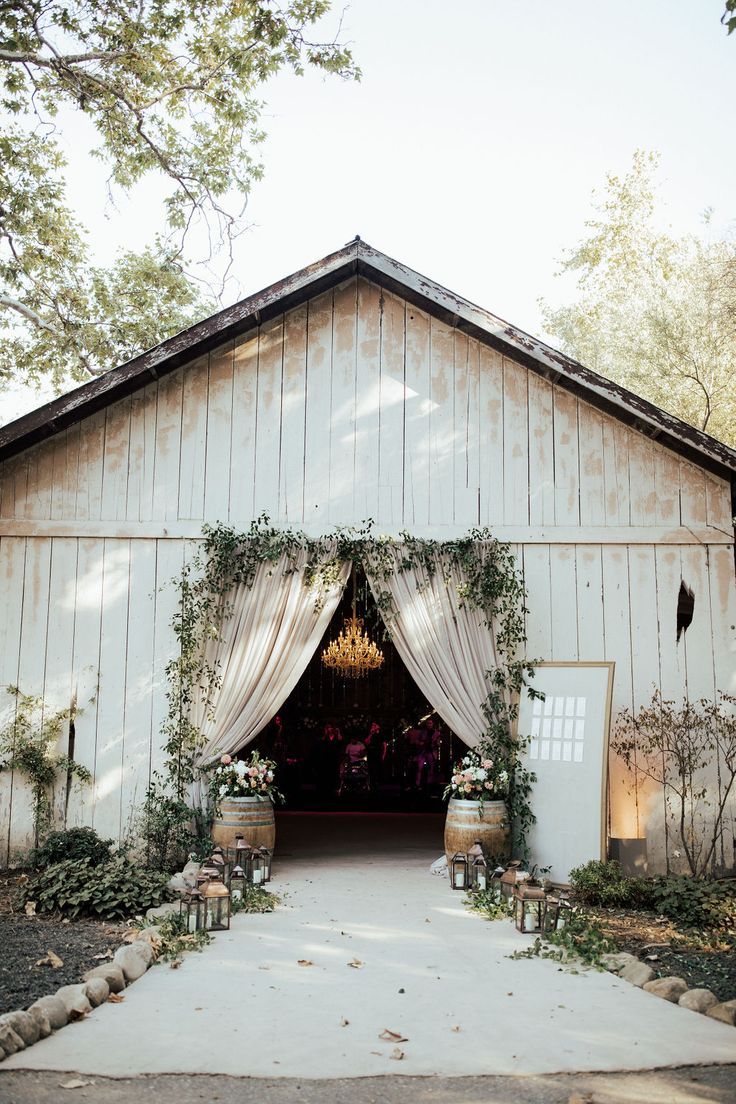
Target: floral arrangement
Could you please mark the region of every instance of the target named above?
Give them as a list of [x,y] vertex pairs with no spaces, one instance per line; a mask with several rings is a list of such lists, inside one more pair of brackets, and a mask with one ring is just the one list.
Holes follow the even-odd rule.
[[509,791],[509,776],[507,771],[497,766],[492,758],[485,757],[475,751],[469,751],[459,763],[455,764],[452,776],[444,791],[445,800],[450,798],[479,801],[505,799]]
[[216,804],[222,799],[228,797],[250,797],[269,798],[274,801],[283,799],[275,784],[276,763],[268,759],[261,759],[258,752],[253,752],[247,761],[233,759],[229,754],[223,754],[211,773],[209,787]]

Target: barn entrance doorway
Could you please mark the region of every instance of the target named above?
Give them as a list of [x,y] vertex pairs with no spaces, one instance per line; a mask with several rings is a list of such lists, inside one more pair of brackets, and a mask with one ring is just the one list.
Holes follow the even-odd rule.
[[352,612],[353,586],[349,584],[315,653],[290,697],[249,747],[277,761],[279,786],[286,798],[285,810],[306,812],[423,813],[443,811],[442,793],[462,746],[418,688],[387,635],[364,573],[357,564],[354,569],[357,610],[371,639],[383,653],[383,664],[358,678],[350,678],[324,664],[322,656],[329,643],[335,639]]

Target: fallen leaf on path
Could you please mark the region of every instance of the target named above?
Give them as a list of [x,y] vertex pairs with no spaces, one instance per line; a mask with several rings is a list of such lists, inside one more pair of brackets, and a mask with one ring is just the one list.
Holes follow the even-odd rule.
[[402,1036],[402,1035],[389,1029],[385,1029],[380,1033],[379,1038],[384,1041],[388,1041],[397,1043],[400,1042],[405,1042],[409,1041],[407,1037]]
[[108,997],[108,1002],[113,1003],[122,1003],[126,999],[122,995],[115,993],[110,993]]
[[461,1026],[459,1025],[453,1025],[450,1030],[456,1033],[457,1033],[461,1031]]
[[258,966],[258,969],[261,970],[267,971],[271,969],[272,968],[268,965],[262,965]]
[[314,965],[313,961],[308,959],[298,959],[298,965],[304,967],[310,967]]
[[356,958],[354,958],[348,962],[347,965],[352,968],[356,969],[360,969],[364,966],[364,962]]
[[395,1047],[389,1056],[390,1059],[397,1060],[403,1060],[405,1056],[405,1052],[398,1047]]
[[183,963],[183,959],[179,957],[173,959],[170,963],[170,969],[178,969]]
[[377,1056],[383,1056],[383,1053],[378,1051],[372,1050],[370,1053]]
[[113,955],[112,949],[108,948],[107,952],[96,954],[93,957],[94,960],[101,960],[112,959]]
[[24,907],[24,911],[26,916],[30,917],[35,915],[36,907],[36,902],[32,901],[27,901]]
[[127,943],[131,943],[135,941],[140,933],[140,930],[136,928],[133,928],[126,931],[122,936],[123,942]]
[[59,1087],[66,1090],[72,1090],[94,1085],[94,1082],[89,1080],[74,1079],[67,1082],[61,1083]]
[[431,923],[431,919],[429,918],[425,918],[425,923]]
[[568,1104],[594,1104],[594,1099],[592,1095],[588,1093],[581,1095],[577,1093],[574,1093],[569,1097]]
[[340,1026],[344,1027],[349,1025],[350,1021],[347,1019],[343,1017],[340,1022]]
[[55,969],[59,969],[64,965],[63,961],[53,950],[49,949],[44,957],[38,960],[35,965],[38,966],[48,965]]

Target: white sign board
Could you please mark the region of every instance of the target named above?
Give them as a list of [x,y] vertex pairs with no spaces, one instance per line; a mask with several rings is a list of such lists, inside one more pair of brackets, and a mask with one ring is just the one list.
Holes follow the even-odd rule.
[[550,663],[537,665],[531,685],[546,696],[543,700],[523,696],[520,703],[518,733],[531,738],[524,752],[525,765],[538,776],[531,793],[531,805],[537,819],[527,836],[532,861],[541,868],[550,867],[549,877],[555,882],[566,882],[572,868],[591,859],[605,858],[606,822],[606,787],[613,663]]

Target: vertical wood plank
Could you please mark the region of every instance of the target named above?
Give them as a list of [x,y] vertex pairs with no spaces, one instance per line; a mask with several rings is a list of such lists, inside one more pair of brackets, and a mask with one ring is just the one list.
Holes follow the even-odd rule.
[[681,499],[681,524],[688,526],[696,526],[705,525],[707,520],[706,505],[706,493],[705,474],[702,469],[697,468],[682,459],[680,465]]
[[[76,538],[53,538],[50,570],[49,605],[43,697],[51,713],[72,707],[73,689],[73,659],[75,627],[78,542]],[[59,779],[54,789],[53,826],[57,829],[65,827],[66,801],[65,780]],[[69,725],[65,725],[56,749],[61,753],[74,756]]]
[[353,521],[358,522],[369,518],[378,519],[379,450],[380,446],[380,332],[382,305],[380,288],[359,277],[358,288],[356,403],[355,469]]
[[451,525],[453,518],[454,393],[454,346],[453,331],[443,323],[432,318],[430,334],[431,342],[430,363],[431,379],[430,446],[430,524],[434,526]]
[[210,353],[209,362],[209,385],[208,389],[204,516],[209,520],[225,522],[229,521],[229,511],[233,393],[233,364],[234,344],[230,342]]
[[[23,617],[21,629],[18,674],[18,685],[22,693],[42,697],[44,687],[49,607],[49,593],[52,541],[48,538],[34,538],[27,541],[24,584]],[[27,781],[16,772],[13,782],[13,798],[10,828],[11,850],[23,852],[34,845],[31,793]]]
[[555,524],[554,448],[552,386],[531,371],[528,375],[529,414],[529,521],[530,525],[549,526]]
[[731,513],[731,494],[730,487],[728,482],[706,472],[705,476],[706,486],[706,512],[707,524],[731,532],[732,528]]
[[230,487],[230,520],[232,525],[241,530],[247,529],[253,517],[256,433],[256,406],[258,363],[258,336],[250,334],[247,339],[235,343],[233,358],[233,412]]
[[208,382],[208,357],[202,356],[186,367],[183,376],[182,409],[182,427],[179,474],[179,492],[178,515],[180,519],[200,520],[205,518],[205,475],[207,440]]
[[103,410],[85,419],[80,425],[79,458],[76,494],[76,517],[80,519],[98,520],[101,512],[105,426],[105,415]]
[[618,483],[616,457],[616,422],[605,414],[602,418],[602,430],[604,481],[605,496],[604,501],[606,525],[621,525],[619,508]]
[[679,498],[679,464],[676,456],[663,448],[655,448],[655,470],[654,474],[656,491],[656,523],[670,525],[674,527],[679,526],[680,509]]
[[156,569],[156,589],[154,597],[154,617],[150,749],[149,779],[151,774],[162,769],[165,757],[161,730],[167,715],[167,688],[166,667],[169,661],[176,656],[178,650],[176,638],[172,626],[172,621],[178,606],[178,589],[174,582],[180,578],[184,560],[184,541],[160,540],[157,544]]
[[127,513],[127,490],[131,419],[131,398],[126,398],[106,409],[101,506],[100,515],[102,520],[115,520],[125,518]]
[[576,565],[575,545],[555,545],[550,547],[550,567],[552,602],[552,658],[557,661],[567,661],[576,660],[579,655]]
[[259,336],[258,368],[256,406],[256,440],[254,481],[254,518],[264,513],[272,517],[277,506],[279,493],[280,431],[283,346],[283,315],[262,326]]
[[578,405],[579,423],[580,474],[580,524],[584,526],[601,526],[606,524],[604,445],[603,440],[603,419],[600,413],[581,401]]
[[100,661],[102,594],[104,555],[104,540],[95,538],[79,538],[75,595],[75,623],[72,690],[78,710],[75,720],[75,760],[89,769],[93,776],[92,786],[73,787],[67,811],[67,826],[91,824],[94,794],[95,755],[97,735],[97,715],[99,703],[98,685]]
[[102,837],[119,838],[121,829],[121,795],[127,702],[125,696],[127,645],[128,635],[131,556],[129,540],[105,539],[104,554],[99,682],[97,710],[97,740],[96,744],[93,825]]
[[480,452],[481,474],[481,518],[483,526],[503,525],[504,513],[504,490],[503,486],[504,456],[503,379],[503,358],[494,350],[481,346],[480,410],[481,442]]
[[356,427],[357,323],[358,303],[357,278],[335,288],[333,298],[333,342],[329,426],[329,500],[328,515],[330,524],[348,524],[356,520],[353,511],[356,455]]
[[[655,552],[658,649],[659,659],[659,684],[664,698],[681,704],[686,694],[684,639],[677,641],[677,606],[682,574],[680,549],[676,547],[656,547]],[[679,512],[679,496],[674,506]]]
[[[14,700],[6,691],[7,686],[18,686],[21,630],[23,612],[26,542],[24,538],[3,537],[0,541],[0,608],[3,614],[0,618],[0,724],[3,725],[14,716]],[[8,863],[10,845],[10,829],[14,791],[14,779],[11,772],[3,771],[0,775],[0,869]]]
[[556,386],[553,395],[555,453],[554,458],[555,484],[555,516],[557,525],[576,525],[580,524],[578,426],[577,421],[577,401],[574,396]]
[[381,313],[379,403],[379,488],[378,519],[381,525],[395,532],[401,525],[402,518],[404,435],[404,409],[405,393],[404,376],[405,302],[386,292],[382,292],[383,307]]
[[431,407],[430,388],[430,318],[425,313],[407,304],[406,311],[405,406],[404,447],[404,490],[403,523],[407,525],[429,526],[429,423]]
[[630,503],[631,499],[629,453],[630,437],[631,436],[627,427],[617,422],[614,427],[615,457],[615,472],[618,508],[618,524],[625,526],[631,524],[631,512]]
[[304,421],[303,497],[301,520],[322,532],[328,523],[330,482],[330,426],[332,384],[333,296],[331,291],[310,301],[308,316],[308,343],[306,351],[306,391]]
[[[301,524],[304,518],[307,465],[306,445],[318,453],[320,437],[325,443],[324,420],[320,426],[320,416],[327,420],[327,410],[319,411],[316,402],[325,378],[319,379],[319,372],[325,372],[324,347],[321,357],[311,333],[311,323],[315,323],[318,336],[324,343],[325,335],[325,302],[313,309],[314,303],[304,304],[287,313],[284,318],[282,393],[281,397],[280,456],[279,468],[280,476],[278,515],[285,523]],[[318,505],[319,490],[313,489],[314,478],[319,479],[319,455],[314,457],[314,465],[310,454],[309,480],[310,484],[309,500],[311,509]],[[319,368],[307,361],[307,344],[308,328],[310,349],[321,362]],[[313,388],[315,404],[307,408],[307,390],[312,394]],[[317,377],[313,382],[311,376],[313,367]]]
[[53,442],[43,442],[27,452],[27,478],[24,503],[16,503],[15,515],[36,519],[51,519],[54,456],[55,452]]
[[526,525],[529,521],[529,456],[527,370],[504,357],[503,364],[503,376],[504,460],[503,473],[504,495],[504,523]]
[[121,795],[121,828],[123,837],[130,833],[134,825],[137,808],[144,800],[149,777],[151,749],[152,686],[153,680],[155,625],[156,541],[139,539],[131,542],[131,561],[129,602],[130,607],[125,670],[125,711]]
[[550,545],[539,544],[523,546],[523,566],[524,582],[528,597],[527,604],[529,610],[526,620],[527,644],[527,654],[534,659],[550,660],[553,654],[552,641],[552,596],[550,566]]
[[[612,728],[621,709],[632,709],[632,675],[628,556],[627,549],[621,546],[604,546],[602,550],[604,605],[605,659],[615,663],[612,708]],[[610,829],[612,837],[629,838],[638,837],[643,824],[636,798],[630,789],[631,780],[621,759],[612,753],[609,758]]]
[[652,525],[656,521],[657,501],[655,482],[655,464],[652,443],[635,431],[630,434],[630,449],[629,453],[631,498],[630,505],[631,524],[643,526]]
[[156,455],[156,431],[158,399],[158,383],[153,383],[132,395],[131,408],[131,430],[127,493],[127,515],[130,520],[148,521],[154,518],[153,499],[154,475]]
[[179,490],[179,469],[181,437],[183,382],[183,373],[180,369],[159,380],[158,386],[153,483],[153,515],[156,520],[173,520],[177,517]]
[[597,662],[605,659],[604,608],[602,561],[601,547],[596,546],[585,546],[581,545],[576,547],[576,576],[579,660]]

